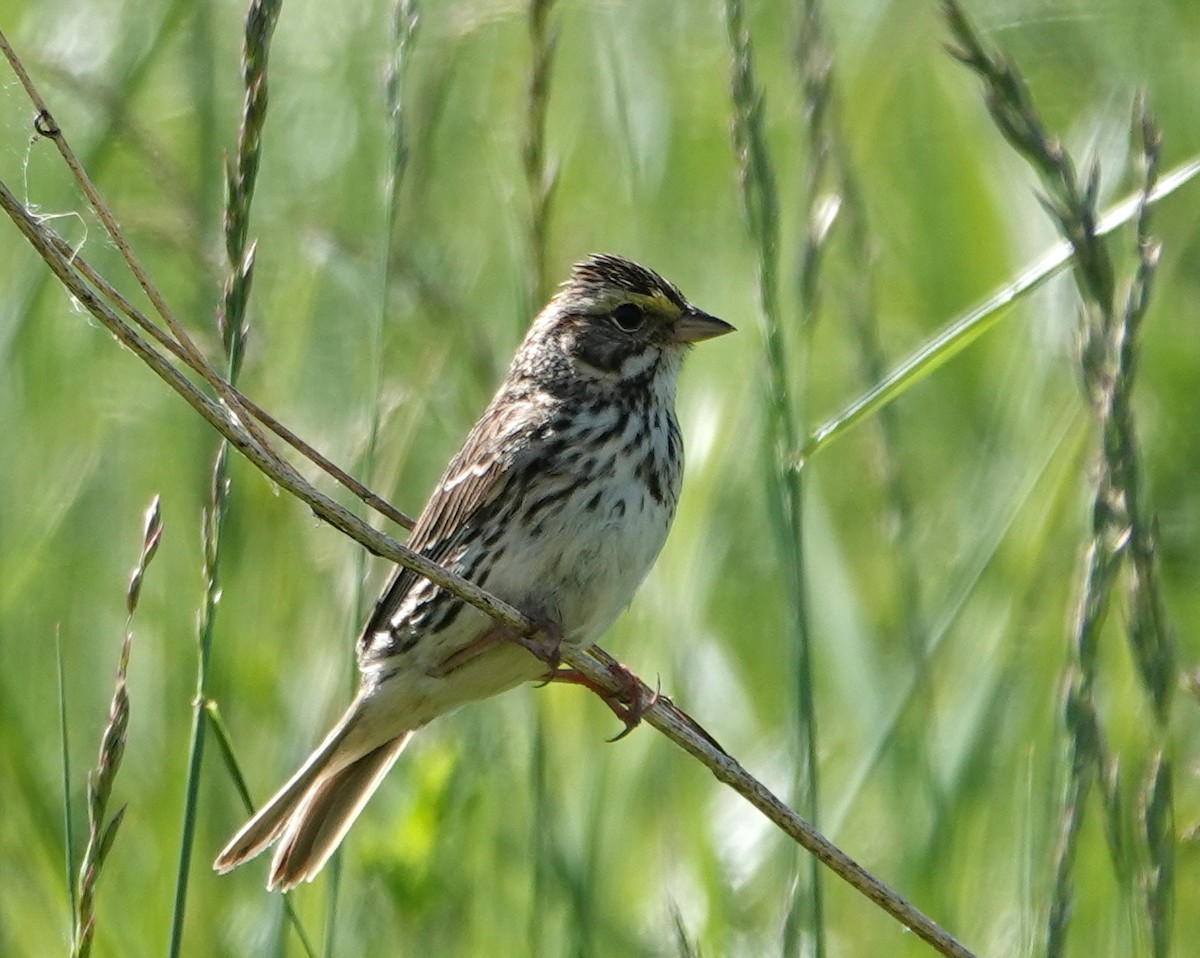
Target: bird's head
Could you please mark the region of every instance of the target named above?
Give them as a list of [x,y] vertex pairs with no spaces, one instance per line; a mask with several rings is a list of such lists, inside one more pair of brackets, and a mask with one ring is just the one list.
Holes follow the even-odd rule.
[[551,338],[581,373],[632,382],[655,375],[661,369],[676,370],[684,352],[691,344],[733,331],[735,327],[690,305],[676,286],[649,269],[616,255],[596,254],[574,266],[572,273],[531,329],[531,339]]

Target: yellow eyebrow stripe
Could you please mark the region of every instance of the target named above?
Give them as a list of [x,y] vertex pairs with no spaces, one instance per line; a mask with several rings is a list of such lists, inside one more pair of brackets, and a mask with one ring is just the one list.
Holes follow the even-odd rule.
[[681,312],[680,307],[659,290],[654,290],[649,293],[628,292],[628,301],[632,302],[646,310],[671,317],[677,317]]

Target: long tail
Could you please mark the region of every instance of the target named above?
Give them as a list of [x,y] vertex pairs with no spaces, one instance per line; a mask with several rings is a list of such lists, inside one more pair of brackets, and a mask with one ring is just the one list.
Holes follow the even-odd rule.
[[412,731],[405,732],[368,751],[355,746],[357,720],[362,716],[354,705],[293,777],[240,829],[214,861],[214,869],[224,874],[279,841],[273,860],[267,887],[288,890],[302,881],[311,881],[323,867],[409,740]]

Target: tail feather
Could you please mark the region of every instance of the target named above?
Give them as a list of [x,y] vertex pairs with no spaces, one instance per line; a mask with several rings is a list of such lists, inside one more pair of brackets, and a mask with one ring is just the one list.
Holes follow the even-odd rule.
[[214,869],[223,875],[282,839],[282,845],[274,858],[269,887],[290,888],[301,880],[311,880],[331,854],[412,735],[408,731],[382,743],[365,741],[371,722],[363,723],[363,700],[356,700],[336,727],[283,787],[238,831],[214,861]]
[[312,881],[339,845],[368,800],[401,753],[413,733],[407,732],[336,772],[323,776],[309,789],[302,802],[289,817],[281,831],[280,843],[273,858],[268,887],[288,890],[302,881]]

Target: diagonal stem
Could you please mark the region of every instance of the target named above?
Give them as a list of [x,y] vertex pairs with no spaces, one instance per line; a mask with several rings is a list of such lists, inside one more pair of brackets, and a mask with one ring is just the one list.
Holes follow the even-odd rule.
[[[405,529],[412,529],[415,521],[347,473],[243,393],[235,386],[225,381],[226,388],[248,412],[268,429],[370,507]],[[152,322],[89,264],[66,240],[49,228],[43,227],[46,240],[90,284],[143,331],[193,371],[203,374],[194,357],[169,334]]]

